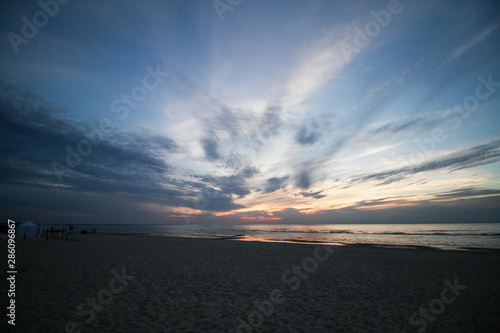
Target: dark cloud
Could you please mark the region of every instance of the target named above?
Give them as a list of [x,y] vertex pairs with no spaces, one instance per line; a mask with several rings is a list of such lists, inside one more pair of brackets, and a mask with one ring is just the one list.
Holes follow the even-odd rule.
[[282,177],[275,177],[267,179],[266,184],[266,186],[263,192],[264,193],[272,193],[286,186],[285,181],[289,180],[289,176],[286,176]]
[[225,194],[219,191],[212,189],[208,190],[207,188],[200,192],[197,199],[194,199],[190,208],[198,209],[198,210],[218,212],[235,210],[236,209],[244,208],[246,206],[239,204],[235,204],[231,195]]
[[[89,124],[73,120],[71,115],[49,103],[31,92],[23,90],[4,82],[0,82],[0,152],[4,161],[0,164],[0,186],[2,190],[2,209],[19,215],[44,216],[53,220],[71,216],[82,223],[93,221],[114,222],[124,219],[129,223],[139,223],[138,216],[148,216],[152,210],[143,208],[154,204],[163,207],[162,213],[154,213],[155,222],[165,222],[170,218],[168,214],[169,207],[184,207],[193,208],[197,197],[208,184],[204,182],[190,182],[172,175],[173,169],[168,162],[168,157],[181,151],[171,138],[153,134],[146,130],[137,128],[122,128],[111,122],[111,126],[104,134],[98,124]],[[212,198],[206,210],[225,211],[244,207],[233,202],[232,194],[242,197],[250,192],[242,180],[253,175],[258,171],[246,168],[236,176],[225,178],[215,178],[215,184],[221,186],[220,193]],[[100,211],[111,219],[103,221]]]
[[304,189],[308,189],[311,185],[311,181],[309,172],[307,171],[301,171],[298,176],[296,181],[296,185],[300,188]]
[[283,122],[282,119],[282,107],[279,103],[274,105],[271,105],[266,108],[266,110],[259,123],[259,127],[257,135],[264,138],[268,138],[278,134]]
[[321,139],[325,133],[332,134],[333,128],[332,120],[336,117],[335,113],[330,110],[325,111],[327,112],[322,112],[318,115],[304,120],[302,124],[299,127],[295,135],[295,141],[299,144],[304,146],[311,145],[315,143]]
[[303,125],[298,131],[295,137],[296,142],[302,145],[309,145],[315,143],[320,138],[321,134],[321,132],[317,130],[317,126],[313,126]]
[[233,196],[234,195],[241,199],[252,192],[246,182],[246,180],[254,176],[260,172],[256,168],[248,167],[235,174],[228,176],[198,175],[194,176],[201,181],[196,183],[188,183],[195,188],[201,188],[197,195],[198,198],[194,200],[190,207],[198,210],[215,211],[228,211],[246,207],[242,205],[234,203]]
[[416,117],[414,118],[406,119],[402,121],[393,121],[389,122],[383,126],[370,131],[368,136],[372,137],[381,134],[391,134],[389,135],[395,134],[412,129],[416,127],[421,127],[424,117]]
[[320,199],[324,197],[326,197],[326,195],[322,195],[320,194],[324,191],[319,191],[315,192],[301,192],[297,195],[300,195],[304,197],[311,197],[315,199]]
[[72,187],[73,190],[112,191],[118,188],[122,190],[128,185],[133,188],[151,186],[167,176],[170,167],[162,156],[175,152],[178,146],[171,139],[151,134],[139,129],[113,129],[111,134],[105,135],[98,127],[74,122],[66,119],[62,113],[52,113],[49,105],[18,94],[12,88],[9,95],[4,89],[0,102],[1,113],[0,120],[0,146],[5,162],[1,167],[4,171],[0,177],[0,182],[12,184],[30,184],[34,186],[55,186],[62,181],[63,185]]
[[493,196],[500,195],[500,190],[494,189],[477,188],[471,187],[467,187],[437,194],[435,196],[436,199],[456,199],[476,197],[485,196]]
[[411,175],[429,171],[444,169],[457,170],[466,168],[470,168],[475,166],[488,164],[500,161],[500,140],[495,140],[485,144],[476,146],[472,148],[462,150],[458,152],[447,155],[441,158],[414,166],[404,167],[371,174],[367,174],[351,178],[351,182],[355,183],[371,181],[378,181],[382,184],[387,184],[401,180]]
[[233,195],[237,195],[240,199],[251,193],[249,186],[246,183],[246,179],[248,179],[259,173],[259,171],[251,166],[240,171],[239,173],[228,176],[218,176],[206,175],[198,176],[204,184],[211,186],[210,191],[214,194],[211,194],[215,197]]
[[251,167],[247,167],[245,168],[239,172],[239,175],[244,178],[250,178],[260,173],[260,172],[257,168]]
[[408,204],[413,196],[407,196],[402,198],[396,197],[388,197],[370,200],[365,200],[359,201],[353,204],[353,205],[349,207],[355,209],[372,208],[376,208],[378,206],[382,206],[390,204],[395,205],[395,204],[400,205]]
[[219,147],[219,144],[216,138],[206,138],[201,141],[203,149],[208,160],[211,161],[220,160],[221,156],[218,151]]

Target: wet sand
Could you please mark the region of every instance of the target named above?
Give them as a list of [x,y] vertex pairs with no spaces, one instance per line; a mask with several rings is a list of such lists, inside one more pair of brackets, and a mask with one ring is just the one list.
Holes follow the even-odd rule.
[[[291,244],[132,236],[98,235],[71,235],[72,241],[17,242],[16,325],[12,331],[21,332],[318,332],[419,332],[470,332],[473,315],[500,318],[500,256],[494,252],[482,252],[394,249],[353,246],[340,247],[309,244]],[[5,238],[2,243],[2,257],[6,259]],[[6,260],[2,260],[2,271],[6,271]]]

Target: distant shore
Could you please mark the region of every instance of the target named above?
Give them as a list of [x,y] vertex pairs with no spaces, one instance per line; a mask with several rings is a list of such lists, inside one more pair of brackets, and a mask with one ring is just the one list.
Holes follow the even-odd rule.
[[16,298],[18,311],[16,330],[39,332],[128,332],[325,332],[351,331],[390,332],[416,332],[424,327],[429,332],[469,332],[475,319],[477,325],[487,325],[482,318],[500,318],[498,303],[500,298],[500,257],[496,251],[447,251],[428,249],[383,248],[370,246],[328,246],[321,244],[299,244],[250,242],[169,237],[98,234],[94,235],[72,234],[69,241],[19,241],[17,245],[18,277]]

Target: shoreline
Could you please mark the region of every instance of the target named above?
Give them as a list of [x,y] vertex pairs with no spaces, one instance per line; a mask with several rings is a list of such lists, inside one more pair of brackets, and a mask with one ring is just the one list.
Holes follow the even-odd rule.
[[[210,240],[221,241],[228,241],[247,242],[266,243],[293,244],[302,245],[321,245],[337,247],[345,247],[376,248],[392,250],[428,251],[439,251],[465,253],[495,253],[500,255],[500,248],[489,248],[469,247],[465,246],[459,247],[438,247],[410,244],[359,243],[335,242],[312,241],[304,240],[274,240],[264,239],[260,240],[256,239],[244,239],[239,237],[239,235],[221,235],[220,237],[186,236],[152,235],[144,233],[111,233],[97,233],[97,235],[141,237],[169,238]],[[82,237],[94,236],[91,234],[89,235],[85,235]],[[73,234],[79,236],[81,234]]]
[[[81,241],[88,237],[93,237],[97,235],[125,237],[132,237],[178,239],[193,239],[219,241],[231,241],[249,243],[269,243],[284,244],[307,245],[321,245],[342,248],[346,247],[355,248],[369,248],[387,250],[427,251],[467,253],[486,253],[500,255],[500,248],[472,247],[463,246],[461,247],[438,247],[410,244],[361,243],[358,243],[313,241],[303,240],[280,240],[258,239],[244,239],[238,235],[224,235],[209,237],[188,235],[190,236],[153,235],[145,233],[136,232],[132,233],[119,233],[101,232],[103,233],[81,235],[80,233],[69,234],[68,241]],[[28,238],[24,241],[20,238],[16,238],[16,242],[45,242],[43,238],[33,237],[35,238]],[[8,235],[0,232],[0,238],[2,241]],[[49,240],[49,242],[63,242],[60,240]]]
[[500,224],[453,224],[447,223],[445,227],[440,224],[420,224],[416,225],[404,224],[350,225],[338,224],[315,225],[299,227],[295,225],[211,225],[205,227],[201,225],[128,224],[124,225],[108,224],[104,225],[84,224],[77,225],[73,231],[74,235],[84,232],[91,234],[93,230],[97,230],[99,234],[112,234],[136,236],[148,236],[218,239],[231,240],[307,244],[325,244],[339,246],[366,246],[390,248],[427,249],[431,248],[446,251],[452,250],[461,251],[488,251],[493,252],[500,251]]

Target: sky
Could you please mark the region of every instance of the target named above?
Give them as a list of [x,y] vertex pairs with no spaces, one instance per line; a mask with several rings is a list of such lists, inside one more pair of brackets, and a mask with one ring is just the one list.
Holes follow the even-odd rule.
[[0,177],[2,218],[45,223],[281,224],[500,222],[500,3],[496,1],[261,1],[239,0],[194,1],[29,1],[3,1],[0,6],[0,151],[2,159]]

